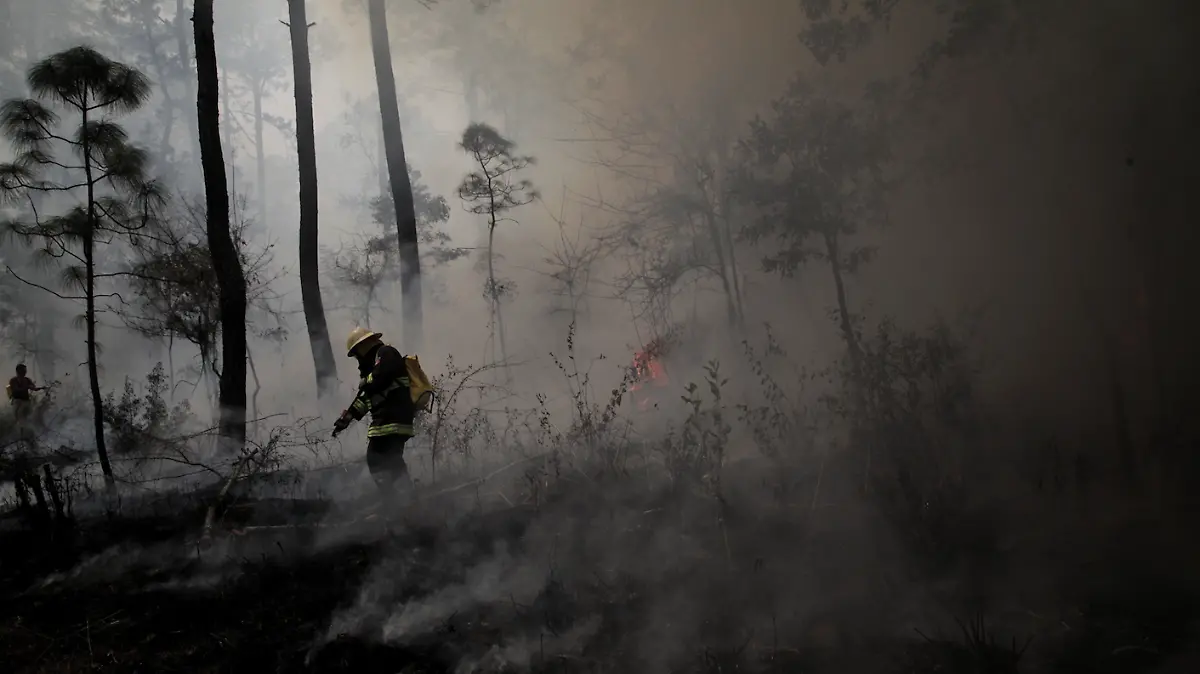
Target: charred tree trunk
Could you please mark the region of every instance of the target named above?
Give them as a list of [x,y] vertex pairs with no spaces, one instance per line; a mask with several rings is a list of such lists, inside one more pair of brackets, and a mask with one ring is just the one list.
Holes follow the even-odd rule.
[[168,372],[170,391],[170,402],[174,403],[176,399],[175,395],[176,391],[175,377],[176,373],[173,360],[173,345],[175,332],[171,330],[168,334],[167,350]]
[[383,0],[368,0],[368,7],[372,49],[379,95],[383,136],[397,225],[405,348],[411,353],[422,349],[423,317],[420,260],[413,195],[405,156],[395,80],[392,66],[385,5]]
[[388,198],[390,191],[390,183],[387,169],[386,148],[382,126],[380,126],[377,142],[377,162],[376,166],[379,191],[381,197]]
[[[231,199],[236,199],[236,152],[233,141],[233,129],[232,112],[229,87],[225,85],[220,91],[222,102],[223,115],[221,119],[224,140],[222,146],[222,158],[227,151],[228,159],[227,192]],[[231,205],[231,221],[235,221],[236,214],[232,212],[236,207]],[[228,70],[226,70],[225,81],[228,82],[229,78]],[[197,51],[197,59],[199,68],[199,45]]]
[[222,359],[218,397],[222,435],[242,443],[246,436],[246,314],[247,310],[246,283],[230,227],[230,206],[220,134],[219,96],[220,88],[213,30],[213,0],[197,0],[193,18],[197,64],[197,104],[198,138],[206,195],[207,240],[218,283],[222,343],[221,347]]
[[[83,146],[83,165],[87,187],[87,224],[82,239],[82,244],[85,270],[85,310],[87,362],[90,392],[93,404],[93,427],[98,455],[107,488],[111,490],[116,484],[105,444],[103,402],[99,382],[97,355],[96,330],[94,235],[98,218],[95,189],[97,179],[93,172],[91,148],[90,143],[85,140]],[[88,110],[83,108],[81,129],[88,129]],[[85,139],[87,134],[81,134]]]
[[300,237],[299,259],[302,302],[315,368],[319,396],[324,397],[335,392],[336,368],[320,291],[318,268],[318,188],[312,96],[311,68],[308,39],[308,25],[304,0],[288,0],[295,87],[298,159],[299,163]]
[[[82,240],[85,266],[85,310],[87,365],[90,391],[93,403],[93,428],[96,440],[97,452],[107,487],[112,488],[114,484],[114,477],[105,444],[103,400],[99,385],[97,355],[96,328],[94,241],[92,232],[87,231]],[[89,215],[89,231],[94,226],[95,219],[93,198],[89,195],[89,211],[94,211]],[[93,188],[89,183],[89,194]],[[90,160],[85,159],[85,165]]]

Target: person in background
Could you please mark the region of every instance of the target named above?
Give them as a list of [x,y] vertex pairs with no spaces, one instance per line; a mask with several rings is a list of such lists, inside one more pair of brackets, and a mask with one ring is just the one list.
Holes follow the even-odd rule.
[[27,370],[25,364],[17,364],[16,369],[16,376],[12,377],[8,384],[8,394],[14,409],[14,415],[18,423],[22,423],[28,419],[32,408],[32,401],[30,393],[44,390],[43,386],[39,388],[27,375]]

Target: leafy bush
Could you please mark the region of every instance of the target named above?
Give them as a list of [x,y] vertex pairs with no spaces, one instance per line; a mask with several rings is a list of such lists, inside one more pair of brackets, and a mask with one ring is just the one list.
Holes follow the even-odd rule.
[[[565,379],[571,407],[571,423],[565,432],[556,432],[539,438],[539,444],[561,447],[578,456],[582,450],[582,463],[595,465],[603,474],[619,475],[625,472],[629,457],[630,427],[619,418],[620,408],[632,382],[633,373],[626,370],[618,384],[611,391],[603,404],[593,395],[590,367],[580,368],[575,349],[575,326],[573,322],[569,327],[567,339],[567,352],[565,361],[551,353],[552,361]],[[547,430],[550,416],[547,406],[548,398],[539,395],[540,427]],[[607,359],[602,355],[595,360],[600,361]]]
[[711,360],[704,367],[708,397],[707,401],[697,383],[689,383],[682,398],[689,408],[688,416],[678,430],[672,430],[658,447],[669,475],[677,487],[690,484],[701,486],[713,496],[721,496],[721,476],[732,428],[726,418],[726,408],[722,398],[722,388],[728,383],[728,379],[721,377],[719,361]]
[[111,391],[103,400],[104,420],[112,432],[112,451],[117,454],[144,453],[169,441],[168,437],[179,430],[193,418],[187,401],[173,405],[169,404],[164,397],[169,387],[163,366],[160,361],[146,376],[143,391],[139,393],[130,379],[126,377],[122,395],[119,402]]
[[941,322],[922,333],[901,329],[890,319],[883,319],[872,334],[861,339],[857,374],[849,356],[840,362],[842,388],[824,399],[830,409],[850,426],[853,450],[862,458],[863,488],[882,513],[895,524],[918,550],[932,557],[943,556],[963,513],[967,493],[965,467],[970,461],[969,453],[977,442],[975,380],[978,369],[971,359],[963,337]]

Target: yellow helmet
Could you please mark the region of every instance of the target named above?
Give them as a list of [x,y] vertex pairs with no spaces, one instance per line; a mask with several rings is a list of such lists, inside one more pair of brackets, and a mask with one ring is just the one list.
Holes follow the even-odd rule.
[[348,357],[354,357],[354,348],[361,343],[373,338],[381,338],[383,333],[375,332],[363,327],[355,327],[348,335],[346,342],[347,353]]

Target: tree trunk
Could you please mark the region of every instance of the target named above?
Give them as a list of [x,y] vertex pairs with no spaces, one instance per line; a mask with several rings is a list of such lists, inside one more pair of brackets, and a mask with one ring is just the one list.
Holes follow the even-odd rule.
[[716,258],[723,292],[726,299],[728,324],[730,328],[736,328],[739,324],[739,311],[730,277],[731,272],[726,260],[726,242],[720,230],[715,213],[713,211],[715,207],[706,194],[703,217]]
[[171,403],[175,403],[175,377],[176,373],[173,361],[173,344],[175,333],[173,330],[168,333],[167,356],[169,374],[170,396],[169,398]]
[[257,436],[257,430],[260,417],[259,414],[258,397],[261,391],[261,382],[257,373],[252,354],[247,347],[247,362],[255,385],[253,393],[251,397],[251,422],[254,435]]
[[159,141],[159,157],[169,157],[171,149],[171,137],[173,130],[175,119],[175,113],[174,106],[177,104],[164,94],[166,101],[163,114],[165,119]]
[[497,288],[494,271],[494,234],[496,225],[493,221],[490,226],[487,252],[488,258],[489,297],[492,309],[493,328],[494,336],[497,340],[500,352],[500,358],[505,375],[506,382],[511,383],[511,371],[509,367],[505,336],[505,332],[500,301],[500,294]]
[[319,396],[324,397],[335,393],[336,379],[336,366],[331,345],[319,284],[318,261],[318,193],[311,73],[305,0],[288,0],[295,88],[297,145],[299,165],[300,239],[299,260],[302,302],[314,361]]
[[[473,69],[469,70],[464,82],[464,99],[467,112],[468,124],[480,123],[484,121],[480,98],[479,77]],[[479,218],[479,235],[481,236],[487,232],[489,226],[487,218]]]
[[[745,308],[743,302],[742,291],[737,260],[737,254],[733,238],[730,218],[727,213],[722,213],[722,228],[729,258],[729,272],[732,280],[735,304],[737,309],[737,320],[739,329],[745,327]],[[725,208],[727,204],[723,204],[721,208]]]
[[390,185],[387,167],[387,162],[386,158],[387,154],[382,125],[380,125],[377,141],[377,157],[376,170],[380,197],[388,198],[390,190]]
[[207,241],[218,281],[222,362],[218,397],[222,435],[243,444],[246,436],[246,315],[247,309],[246,282],[230,227],[230,200],[227,188],[220,132],[219,99],[220,88],[213,30],[213,0],[197,0],[193,20],[195,35],[197,67],[197,102],[198,138],[206,195]]
[[[107,488],[111,490],[115,485],[113,473],[107,452],[104,433],[103,401],[99,385],[96,340],[94,239],[97,219],[95,187],[96,181],[91,162],[90,143],[85,140],[83,147],[83,164],[87,189],[87,225],[82,241],[85,269],[85,293],[86,353],[90,389],[93,405],[93,418],[97,452]],[[81,137],[87,137],[83,131],[88,126],[88,111],[85,107],[82,111]]]
[[261,80],[253,83],[253,99],[255,122],[255,139],[257,170],[257,196],[259,215],[259,225],[264,228],[268,227],[267,220],[266,172],[266,165],[263,134],[264,124],[262,113],[263,84]]
[[159,89],[163,97],[163,106],[161,112],[163,119],[162,131],[159,141],[159,157],[171,157],[171,140],[178,104],[170,92],[170,88],[165,84],[168,80],[167,71],[163,57],[154,45],[154,38],[151,32],[151,27],[158,24],[158,17],[149,11],[149,16],[143,16],[143,34],[147,45],[151,47],[149,51],[150,58],[161,85]]
[[[716,167],[715,198],[720,217],[721,227],[729,258],[729,268],[732,281],[738,317],[738,326],[744,329],[745,321],[745,312],[735,244],[732,231],[730,207],[731,201],[727,187],[727,158],[724,148],[717,155]],[[729,147],[727,142],[723,147]]]
[[[839,327],[848,350],[854,375],[857,380],[861,377],[861,352],[857,335],[854,331],[852,317],[848,308],[848,302],[844,282],[844,276],[840,256],[840,247],[836,234],[825,234],[824,238],[832,276],[834,280],[839,319]],[[857,386],[862,381],[855,381]]]
[[[868,393],[864,376],[861,349],[848,305],[844,280],[844,272],[840,255],[840,248],[837,234],[827,232],[823,236],[831,272],[834,281],[838,311],[839,328],[847,347],[851,368],[851,389],[852,399],[856,408],[856,417],[860,422],[865,421],[862,415],[868,415]],[[851,429],[850,446],[862,450],[864,463],[862,489],[863,493],[871,492],[873,473],[873,454],[876,431],[857,422]]]
[[[189,75],[192,69],[189,45],[189,33],[187,26],[185,0],[176,0],[176,14],[174,26],[179,54],[179,66],[183,74],[180,79],[184,82],[185,91],[184,102],[195,99],[194,81]],[[189,107],[185,103],[183,107],[188,124],[189,138],[192,145],[194,158],[200,154],[198,123],[197,111]]]
[[[89,231],[83,238],[85,269],[85,309],[87,362],[90,391],[93,403],[93,418],[97,452],[106,484],[111,489],[114,485],[114,478],[107,451],[104,432],[103,400],[98,377],[96,334],[95,281],[94,248],[94,239]],[[89,197],[89,209],[92,213],[89,217],[89,228],[94,226],[94,205]],[[89,178],[89,193],[93,190]]]
[[676,171],[677,175],[685,175],[694,171],[692,182],[699,196],[703,201],[703,210],[701,217],[716,259],[715,261],[726,302],[727,320],[730,329],[735,329],[741,324],[740,305],[731,275],[732,274],[727,257],[732,255],[732,247],[727,248],[727,242],[719,222],[718,211],[721,205],[720,194],[720,183],[714,184],[712,177],[706,178],[700,171],[700,163],[694,168],[677,167]]
[[422,349],[423,318],[420,260],[413,195],[405,156],[397,93],[391,59],[389,38],[384,0],[368,0],[371,41],[380,103],[382,127],[393,202],[395,209],[398,239],[405,349],[409,352],[416,352]]
[[[229,160],[226,165],[228,169],[227,181],[227,193],[231,199],[236,200],[236,152],[233,142],[233,125],[229,86],[220,87],[223,113],[221,119],[221,129],[223,133],[222,159],[227,151]],[[197,66],[199,69],[200,48],[197,44]],[[231,222],[236,221],[233,217],[236,206],[231,206]],[[229,80],[229,73],[226,69],[225,79]]]

